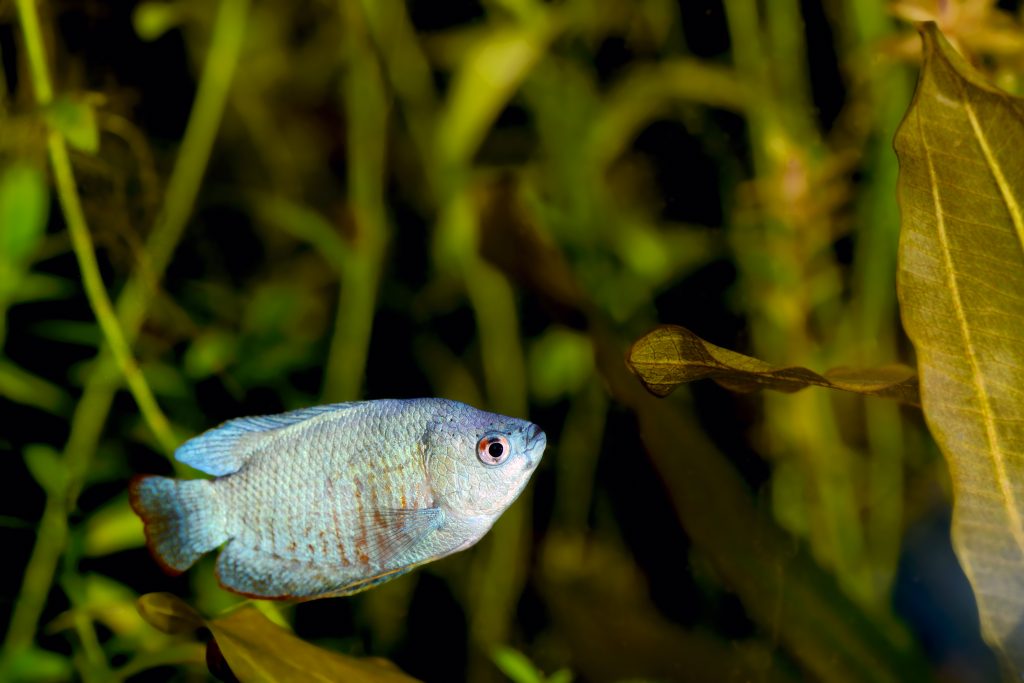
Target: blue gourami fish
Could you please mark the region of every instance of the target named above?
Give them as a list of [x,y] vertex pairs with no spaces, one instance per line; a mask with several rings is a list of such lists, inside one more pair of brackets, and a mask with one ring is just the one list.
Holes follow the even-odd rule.
[[217,575],[224,588],[250,597],[274,599],[305,599],[352,594],[400,575],[417,566],[464,549],[477,542],[523,490],[546,448],[546,435],[531,422],[486,412],[452,400],[424,398],[354,402],[313,407],[275,415],[234,419],[183,444],[174,455],[180,461],[217,478],[184,481],[157,476],[139,476],[130,485],[131,506],[144,522],[147,543],[158,562],[171,573],[182,573],[206,553],[224,545],[217,562]]

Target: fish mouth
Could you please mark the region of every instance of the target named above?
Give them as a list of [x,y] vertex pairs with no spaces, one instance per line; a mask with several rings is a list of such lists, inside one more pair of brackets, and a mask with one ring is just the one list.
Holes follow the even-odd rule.
[[527,451],[529,454],[531,462],[535,462],[539,460],[546,446],[546,435],[536,424],[532,424],[527,435]]

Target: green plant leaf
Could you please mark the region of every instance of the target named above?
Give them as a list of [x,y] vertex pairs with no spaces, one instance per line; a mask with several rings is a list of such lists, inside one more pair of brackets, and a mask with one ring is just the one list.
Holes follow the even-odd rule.
[[157,2],[143,2],[138,5],[132,15],[132,21],[136,34],[144,41],[151,42],[157,40],[167,32],[179,26],[183,18],[183,11],[180,3]]
[[30,473],[38,484],[50,495],[58,495],[64,490],[67,475],[66,468],[60,457],[59,453],[50,446],[43,444],[28,444],[23,451],[24,461]]
[[99,148],[99,131],[94,108],[89,102],[64,96],[57,99],[46,109],[46,120],[54,129],[60,132],[71,146],[81,151],[89,153],[96,153]]
[[480,36],[470,49],[454,76],[447,104],[438,123],[436,140],[438,156],[444,167],[448,164],[464,164],[471,158],[483,140],[490,126],[529,72],[541,57],[547,45],[554,37],[558,25],[541,15],[537,20],[526,24],[496,28]]
[[710,344],[685,328],[665,324],[636,340],[628,353],[627,364],[650,392],[658,396],[667,396],[682,383],[709,378],[734,391],[747,392],[765,388],[786,392],[797,391],[809,386],[817,386],[857,393],[892,398],[911,404],[918,404],[917,377],[911,368],[901,365],[892,365],[863,370],[839,368],[826,371],[823,375],[802,367],[776,367],[762,361]]
[[899,252],[898,294],[904,325],[917,353],[924,413],[931,431],[948,462],[954,491],[953,544],[976,595],[984,638],[1002,655],[1004,665],[1024,674],[1024,430],[1024,182],[1024,102],[992,88],[949,45],[932,23],[923,29],[924,62],[914,100],[894,140],[901,165],[898,188],[903,220]]
[[127,586],[102,574],[89,573],[75,579],[78,587],[76,598],[72,607],[52,620],[47,627],[48,631],[73,630],[77,621],[84,617],[97,620],[117,635],[131,638],[144,629],[148,629],[135,604],[136,593]]
[[737,76],[733,69],[693,58],[677,58],[655,64],[634,68],[611,88],[606,103],[594,125],[591,153],[594,166],[603,169],[627,146],[643,125],[672,109],[676,102],[697,102],[711,106],[740,111],[746,107],[750,99],[749,89]]
[[70,402],[68,395],[62,388],[25,370],[6,359],[0,358],[0,395],[10,400],[44,410],[53,413],[60,413],[66,410]]
[[531,389],[540,400],[551,402],[565,395],[579,390],[592,375],[594,371],[593,349],[589,339],[584,335],[564,327],[552,327],[536,339],[529,349],[528,360],[528,374]]
[[49,194],[43,173],[31,165],[20,163],[7,167],[0,176],[0,227],[0,260],[12,264],[20,264],[33,252],[44,234],[49,212]]
[[493,649],[491,656],[496,666],[510,679],[516,683],[543,683],[544,678],[526,655],[512,648],[504,646],[498,646]]
[[185,354],[184,363],[185,372],[191,379],[200,379],[222,371],[237,357],[237,338],[226,330],[212,329],[203,332],[194,340]]
[[84,526],[84,543],[83,552],[86,557],[93,557],[107,555],[129,549],[144,546],[145,540],[141,521],[132,511],[125,496],[118,496],[100,508],[88,518]]
[[9,664],[4,673],[8,676],[5,680],[16,681],[23,683],[47,683],[72,680],[74,668],[72,660],[54,652],[36,648],[32,648],[17,653]]
[[12,294],[10,304],[70,298],[77,290],[77,284],[72,280],[47,274],[33,272],[29,272],[21,275]]
[[571,670],[567,669],[560,669],[551,674],[547,679],[547,683],[572,683],[574,679],[574,676]]

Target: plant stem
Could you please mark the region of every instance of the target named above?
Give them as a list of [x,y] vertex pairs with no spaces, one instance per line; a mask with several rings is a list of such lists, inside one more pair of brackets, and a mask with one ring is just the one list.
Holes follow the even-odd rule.
[[[169,423],[157,404],[134,359],[115,315],[100,274],[91,238],[82,208],[66,144],[60,132],[53,130],[48,135],[48,150],[54,173],[57,192],[80,268],[87,297],[107,342],[147,423],[163,446],[172,450],[175,442]],[[17,4],[19,20],[25,40],[30,72],[38,106],[45,107],[53,100],[53,88],[44,51],[38,13],[33,0],[18,0]]]
[[67,147],[62,135],[56,131],[51,131],[48,137],[48,146],[58,194],[70,235],[73,248],[80,266],[87,296],[112,354],[144,418],[165,451],[172,452],[177,444],[177,440],[166,417],[162,412],[132,354],[102,280],[89,231],[79,197]]
[[[2,67],[0,70],[0,117],[2,117],[6,114],[7,104],[9,98],[8,85],[5,72]],[[0,67],[4,63],[3,56],[3,48],[0,44]],[[0,341],[1,343],[3,338],[2,333],[3,322],[0,320]]]
[[[156,221],[139,268],[127,282],[117,301],[116,312],[127,344],[133,342],[144,319],[151,296],[169,261],[191,212],[223,113],[245,34],[250,0],[223,0],[219,9],[197,94],[176,163],[169,181],[163,209]],[[7,660],[31,645],[68,533],[68,512],[74,508],[118,386],[115,360],[105,346],[86,382],[72,419],[69,438],[64,450],[64,461],[68,469],[68,484],[65,497],[49,497],[40,524],[40,532],[27,565],[21,588],[16,601],[2,651]],[[19,14],[36,27],[34,32],[25,29],[27,45],[42,55],[38,18],[31,0],[18,0]],[[43,74],[50,98],[52,94],[44,62]]]
[[28,64],[37,103],[42,107],[47,105],[53,100],[53,89],[45,56],[41,30],[34,0],[16,0],[18,19],[21,26],[28,56]]
[[372,332],[379,283],[388,240],[388,222],[384,200],[385,166],[390,100],[377,59],[370,44],[365,21],[354,0],[343,0],[340,4],[340,12],[347,38],[345,59],[347,68],[342,91],[347,118],[349,148],[347,157],[349,182],[348,199],[354,224],[353,238],[348,242],[351,255],[339,275],[340,283],[335,323],[324,379],[323,397],[324,401],[352,400],[360,397]]
[[[897,248],[899,228],[899,207],[892,189],[897,184],[898,168],[891,142],[913,92],[913,84],[907,73],[895,64],[874,64],[881,50],[878,42],[895,32],[892,19],[883,7],[850,0],[845,3],[842,26],[856,58],[855,72],[863,74],[866,95],[873,113],[860,200],[857,206],[857,237],[853,265],[853,294],[848,317],[857,331],[860,342],[861,364],[867,366],[893,359],[898,355],[896,322],[898,318],[895,290]],[[866,526],[869,553],[880,601],[888,599],[898,564],[903,518],[903,459],[905,428],[897,407],[882,401],[865,401],[865,428],[868,442]]]
[[[835,225],[829,212],[814,208],[813,193],[827,182],[829,155],[812,115],[800,4],[794,0],[760,3],[749,0],[727,0],[724,4],[737,71],[756,89],[759,106],[747,112],[757,200],[734,218],[731,238],[750,317],[751,337],[758,356],[780,362],[814,366],[823,360],[822,345],[811,332],[835,311],[839,303],[834,295],[819,300],[811,296],[818,281],[838,281],[840,276],[829,247]],[[817,560],[834,571],[844,589],[863,604],[873,600],[855,479],[858,462],[852,450],[840,447],[838,423],[830,399],[823,394],[808,393],[790,396],[764,395],[765,442],[772,459],[797,464],[789,473],[799,473],[799,482],[781,496],[780,468],[776,469],[773,503],[778,520],[794,533],[807,537]]]

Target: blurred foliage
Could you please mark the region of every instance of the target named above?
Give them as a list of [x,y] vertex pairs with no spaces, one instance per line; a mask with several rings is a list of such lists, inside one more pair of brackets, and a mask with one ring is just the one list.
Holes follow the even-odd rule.
[[[7,583],[0,677],[5,680],[202,680],[202,645],[151,627],[134,608],[139,595],[166,590],[216,620],[257,613],[217,587],[209,560],[179,578],[164,577],[147,555],[124,488],[135,472],[187,473],[167,457],[178,441],[225,419],[338,400],[436,394],[533,420],[544,426],[552,446],[528,490],[478,546],[357,597],[292,605],[258,603],[260,627],[288,625],[300,639],[352,657],[386,657],[416,679],[487,681],[569,670],[580,680],[990,680],[995,664],[977,644],[977,618],[953,599],[965,579],[941,547],[912,545],[916,530],[948,510],[948,479],[918,412],[893,402],[816,390],[736,396],[704,382],[662,401],[647,395],[623,365],[626,344],[660,323],[683,324],[705,340],[781,367],[866,367],[912,360],[896,311],[897,169],[890,142],[911,97],[917,36],[909,22],[932,18],[972,60],[1011,93],[1022,91],[1020,4],[985,1],[520,0],[438,3],[385,0],[183,0],[118,3],[0,1],[0,441],[6,451],[1,514],[21,581]],[[916,556],[941,579],[899,575]],[[920,619],[922,602],[949,609],[940,619]],[[257,636],[272,651],[281,629]]]

